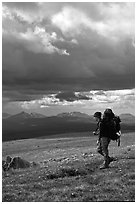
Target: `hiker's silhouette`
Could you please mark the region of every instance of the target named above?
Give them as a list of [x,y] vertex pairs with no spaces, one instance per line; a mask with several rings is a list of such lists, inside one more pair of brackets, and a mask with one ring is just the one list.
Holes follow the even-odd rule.
[[97,146],[97,152],[103,156],[104,158],[104,162],[101,166],[100,169],[108,168],[110,163],[111,162],[115,160],[115,158],[109,156],[109,154],[108,147],[111,140],[118,140],[118,146],[120,146],[120,138],[121,134],[120,127],[120,123],[121,121],[119,117],[115,115],[111,109],[107,109],[104,111],[103,118],[100,117],[102,116],[101,112],[95,112],[94,117],[97,122],[97,127],[95,131],[93,133],[94,135],[98,135]]

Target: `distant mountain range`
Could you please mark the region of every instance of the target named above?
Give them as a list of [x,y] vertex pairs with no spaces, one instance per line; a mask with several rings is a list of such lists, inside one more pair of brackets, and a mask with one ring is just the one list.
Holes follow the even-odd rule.
[[[42,114],[33,112],[34,113],[28,113],[23,111],[17,114],[13,115],[6,113],[2,113],[2,117],[3,119],[7,118],[14,119],[21,119],[36,118],[43,118],[48,117]],[[66,113],[61,113],[57,115],[56,116],[57,117],[63,118],[66,117],[71,117],[76,118],[74,117],[86,118],[90,118],[93,116],[90,116],[87,114],[79,112],[64,112]],[[50,117],[54,117],[54,116],[50,116]]]
[[[5,119],[5,118],[12,119],[23,119],[38,118],[46,118],[47,116],[44,115],[39,113],[34,113],[36,112],[28,113],[23,111],[17,114],[13,115],[6,113],[2,113],[2,118]],[[55,116],[48,116],[51,117],[67,118],[69,117],[70,118],[86,118],[90,119],[94,117],[92,115],[84,114],[86,113],[76,112],[63,112],[65,113],[61,113]],[[134,122],[135,120],[135,116],[131,115],[133,114],[126,113],[125,114],[121,114],[120,117],[122,121],[126,122],[126,121],[130,122]]]
[[2,119],[3,119],[7,118],[11,116],[11,114],[6,113],[2,113]]
[[57,117],[63,117],[61,118],[68,117],[75,117],[85,118],[89,118],[93,117],[89,115],[84,113],[78,112],[66,112],[64,113],[58,114]]
[[[18,119],[22,119],[37,118],[44,118],[47,116],[37,113],[34,112],[29,114],[29,113],[23,111],[19,113],[14,115],[10,115],[7,117],[6,118],[10,119],[14,119],[14,120]],[[5,115],[8,113],[3,113]]]
[[[2,137],[3,141],[13,140],[18,139],[24,139],[29,138],[38,137],[42,136],[49,137],[52,135],[63,133],[74,132],[84,132],[88,131],[92,132],[96,127],[96,123],[93,117],[87,114],[78,112],[62,113],[55,116],[45,117],[47,116],[37,113],[30,113],[22,112],[15,115],[11,115],[4,113],[3,116],[4,116],[2,124]],[[120,117],[122,122],[121,123],[122,131],[124,132],[135,131],[135,118],[133,115],[129,114],[121,114]]]

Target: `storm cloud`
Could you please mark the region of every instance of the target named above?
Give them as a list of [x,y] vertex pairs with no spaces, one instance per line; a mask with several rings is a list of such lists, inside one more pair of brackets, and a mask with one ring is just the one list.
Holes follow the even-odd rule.
[[79,94],[81,93],[67,92],[61,92],[59,93],[55,96],[55,97],[59,99],[60,101],[64,101],[65,100],[71,102],[78,100],[88,100],[91,98],[86,96],[86,95]]
[[93,90],[102,90],[106,91],[113,90],[117,90],[134,89],[135,85],[135,54],[134,7],[134,3],[116,3],[68,2],[58,2],[54,3],[44,2],[39,3],[37,2],[17,2],[5,3],[1,5],[3,10],[2,17],[2,69],[3,91],[3,100],[14,102],[40,100],[44,96],[51,94],[55,94],[55,98],[61,101],[65,100],[68,102],[72,102],[84,100],[88,102],[91,98],[81,93],[86,92]]

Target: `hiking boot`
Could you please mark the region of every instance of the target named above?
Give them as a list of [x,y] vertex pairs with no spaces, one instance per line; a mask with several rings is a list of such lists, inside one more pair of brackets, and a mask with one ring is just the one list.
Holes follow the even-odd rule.
[[113,160],[114,162],[114,158],[113,157],[109,157],[109,162],[108,160],[109,165]]
[[100,166],[100,169],[104,169],[109,168],[109,165],[106,165],[104,164]]
[[112,157],[109,157],[109,159],[108,164],[112,163],[110,162],[116,161],[116,158]]
[[102,165],[101,164],[100,169],[104,169],[109,168],[109,166],[108,162],[104,161]]

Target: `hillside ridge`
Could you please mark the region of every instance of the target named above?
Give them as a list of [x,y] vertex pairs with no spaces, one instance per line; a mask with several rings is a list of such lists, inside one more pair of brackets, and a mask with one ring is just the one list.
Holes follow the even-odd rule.
[[[24,118],[28,119],[26,118],[42,118],[49,117],[47,118],[54,117],[79,117],[88,118],[93,117],[93,115],[89,115],[89,114],[76,111],[70,112],[63,112],[58,114],[54,116],[47,116],[43,114],[34,112],[28,113],[24,111],[20,112],[16,114],[12,115],[7,113],[2,113],[2,118],[9,118],[13,119],[20,118],[26,119]],[[129,113],[124,113],[119,115],[121,119],[122,118],[135,118],[135,116],[133,114]]]

